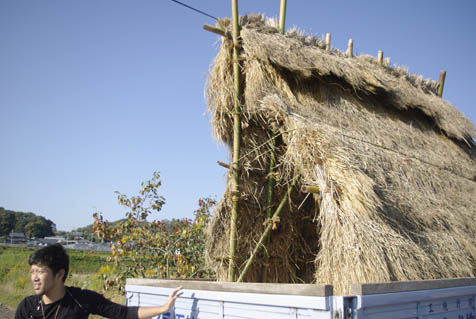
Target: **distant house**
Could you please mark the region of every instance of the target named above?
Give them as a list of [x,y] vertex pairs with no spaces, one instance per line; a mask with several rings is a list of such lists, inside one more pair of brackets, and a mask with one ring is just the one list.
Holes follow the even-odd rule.
[[15,244],[26,243],[27,239],[26,235],[23,233],[19,233],[11,231],[9,235],[9,240],[11,244]]

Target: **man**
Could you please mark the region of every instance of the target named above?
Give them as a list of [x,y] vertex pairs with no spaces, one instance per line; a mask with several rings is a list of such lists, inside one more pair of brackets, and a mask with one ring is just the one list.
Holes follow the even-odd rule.
[[69,257],[63,247],[58,243],[38,250],[30,255],[29,261],[31,278],[35,295],[27,297],[19,304],[15,314],[15,319],[27,319],[31,318],[46,319],[86,319],[91,314],[95,314],[108,318],[122,318],[126,319],[147,318],[168,312],[180,295],[181,287],[175,288],[164,305],[155,307],[129,307],[114,303],[103,296],[95,292],[74,287],[65,286],[65,282],[69,269]]

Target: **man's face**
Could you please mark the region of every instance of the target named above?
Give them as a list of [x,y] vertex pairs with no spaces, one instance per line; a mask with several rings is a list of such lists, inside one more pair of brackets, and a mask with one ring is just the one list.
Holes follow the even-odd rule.
[[35,264],[31,266],[30,273],[34,291],[36,295],[47,294],[59,285],[63,284],[62,277],[64,272],[61,270],[55,275],[53,275],[53,271],[48,267],[44,265],[40,264]]

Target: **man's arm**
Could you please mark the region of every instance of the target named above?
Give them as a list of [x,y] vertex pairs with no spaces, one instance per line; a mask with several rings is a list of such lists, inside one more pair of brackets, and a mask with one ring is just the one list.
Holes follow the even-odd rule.
[[182,295],[182,287],[178,287],[173,290],[169,296],[169,297],[164,305],[160,306],[144,307],[139,307],[138,312],[138,318],[140,319],[149,318],[158,315],[162,314],[167,313],[174,304],[176,299]]

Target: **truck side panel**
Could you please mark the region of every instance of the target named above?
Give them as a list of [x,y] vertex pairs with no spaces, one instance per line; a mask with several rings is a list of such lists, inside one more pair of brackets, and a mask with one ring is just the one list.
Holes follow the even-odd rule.
[[392,319],[396,318],[403,319],[409,318],[426,319],[476,319],[475,314],[475,308],[476,286],[470,286],[468,287],[449,288],[404,292],[379,294],[363,295],[357,296],[357,306],[354,310],[357,319],[372,319],[385,318]]
[[[183,294],[175,303],[175,307],[171,313],[156,317],[166,319],[244,319],[265,318],[286,319],[332,319],[329,297],[307,296],[251,293],[243,293],[216,291],[192,290],[184,289]],[[141,306],[151,306],[164,304],[168,296],[173,289],[169,288],[130,285],[126,285],[126,299],[128,305]]]

